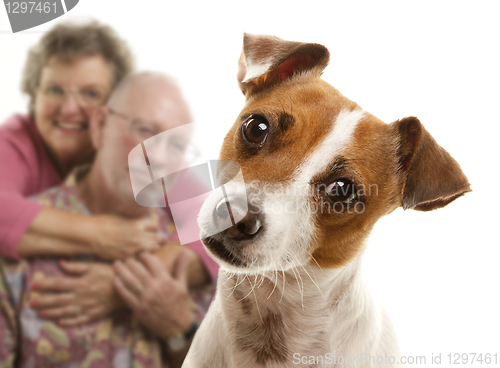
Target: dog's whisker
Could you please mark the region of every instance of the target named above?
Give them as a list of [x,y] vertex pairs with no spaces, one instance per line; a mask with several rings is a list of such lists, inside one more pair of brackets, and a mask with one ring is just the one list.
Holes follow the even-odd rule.
[[280,298],[279,302],[280,304],[282,300],[284,295],[285,289],[286,279],[285,275],[285,271],[282,269],[283,286],[281,298]]
[[302,309],[304,309],[304,283],[302,278],[300,274],[300,270],[296,267],[295,266],[297,274],[300,281],[299,281],[302,286],[300,290],[301,290],[301,299]]
[[[298,279],[297,281],[300,286],[301,284],[301,288],[299,288],[301,293],[301,299],[302,309],[304,309],[304,295],[305,289],[304,282],[302,278],[299,270],[297,265],[295,265],[295,262],[293,262],[294,268],[295,269],[297,273]],[[300,265],[300,264],[297,260],[297,264]]]
[[320,293],[323,299],[325,299],[324,295],[317,283],[318,282],[315,282],[309,273],[303,265],[300,265],[304,271],[311,280],[312,282],[316,287]]
[[279,267],[282,269],[276,271],[281,278],[283,279],[283,275],[278,272],[282,272],[283,271],[283,267]]
[[[300,291],[301,286],[299,278],[299,276],[296,269],[295,262],[290,259],[290,254],[291,253],[287,252],[287,256],[286,260],[295,277],[295,281],[296,280]],[[303,283],[302,286],[303,288]]]
[[224,271],[224,269],[221,273],[221,277],[222,276],[226,277],[226,280],[219,286],[221,287],[225,285],[228,281],[232,279],[236,273],[234,272]]
[[[303,279],[301,279],[299,273],[298,275],[298,270],[296,270],[294,264],[292,263],[287,259],[285,259],[286,261],[290,266],[290,268],[293,273],[298,286],[301,299],[302,308],[304,309],[303,298],[303,293],[304,293],[303,289],[304,285],[299,282]],[[300,277],[300,281],[299,279]]]
[[257,309],[259,316],[262,322],[264,322],[261,314],[260,309],[258,305],[258,301],[255,293],[254,288],[252,288],[251,292],[253,292],[254,296]]
[[237,279],[235,284],[232,288],[232,289],[231,293],[227,296],[227,299],[232,295],[241,282],[238,282],[240,277],[239,273],[237,276]]
[[274,286],[270,294],[267,298],[267,300],[271,297],[275,290],[277,286],[278,280],[278,271],[275,270],[273,271],[275,276],[276,276],[276,282],[274,282]]
[[230,279],[231,281],[236,274],[236,273],[223,270],[221,270],[220,276],[221,278],[225,276],[226,280],[218,286],[221,290],[227,291],[233,289],[234,289],[234,285],[230,287],[226,288],[223,288],[223,287]]
[[257,262],[258,258],[259,257],[254,257],[252,260],[252,266]]
[[[260,274],[260,279],[257,284],[256,288],[259,289],[262,285],[264,283],[265,277],[263,274]],[[259,268],[258,271],[259,273]]]
[[261,281],[259,285],[259,288],[262,286],[267,278],[266,276],[262,276]]
[[245,279],[246,278],[249,277],[245,274],[245,278],[243,278],[241,281],[238,281],[240,276],[240,274],[238,274],[237,284],[236,282],[235,287],[239,286],[242,282],[244,282]]
[[[294,256],[296,262],[304,271],[311,280],[312,282],[316,287],[324,299],[325,299],[324,295],[319,287],[317,283],[311,276],[304,266],[303,266],[301,262],[299,262],[298,258],[295,254]],[[302,278],[301,277],[302,285],[305,285],[304,284]],[[304,290],[304,286],[303,286],[303,290]],[[300,273],[299,274],[300,276]]]
[[[278,274],[279,274],[278,270],[273,270],[272,272],[272,276],[275,276],[269,278],[274,284],[273,288],[271,292],[267,298],[268,301],[271,296],[272,296],[277,287],[278,283]],[[274,264],[273,259],[271,254],[271,263]],[[275,281],[272,280],[275,278]]]
[[[252,287],[251,289],[248,293],[247,295],[246,295],[242,298],[237,301],[238,302],[240,302],[247,298],[251,293],[252,293],[253,289]],[[249,283],[251,287],[252,285],[252,284],[250,279],[247,274],[246,276],[245,274],[245,278],[242,280],[248,279],[248,283]]]
[[320,270],[324,273],[325,272],[319,264],[312,254],[313,253],[308,252],[308,254],[311,258],[316,264]]
[[[311,272],[315,282],[318,283],[317,273],[314,271],[315,270],[311,268]],[[312,256],[310,255],[312,254],[308,253],[309,256]],[[324,272],[322,269],[321,271],[324,273]]]
[[258,283],[258,279],[259,275],[257,274],[255,275],[254,276],[254,281],[253,286],[250,280],[249,278],[249,282],[250,284],[251,286],[252,291],[251,289],[252,293],[256,287]]

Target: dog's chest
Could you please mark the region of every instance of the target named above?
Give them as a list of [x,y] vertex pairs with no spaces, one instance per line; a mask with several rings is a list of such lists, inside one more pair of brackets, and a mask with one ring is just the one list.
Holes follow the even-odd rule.
[[221,298],[232,345],[233,362],[236,366],[253,367],[267,367],[302,366],[292,362],[294,356],[303,352],[318,355],[328,351],[328,342],[329,338],[328,327],[323,318],[318,318],[317,308],[310,308],[313,300],[304,300],[303,308],[300,292],[291,285],[284,289],[268,279],[246,279],[242,281],[236,278],[229,280],[226,287],[221,290]]

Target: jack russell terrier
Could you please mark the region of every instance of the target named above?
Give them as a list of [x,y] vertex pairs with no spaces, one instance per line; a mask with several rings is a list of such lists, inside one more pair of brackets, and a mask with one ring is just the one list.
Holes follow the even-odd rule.
[[[212,192],[203,205],[198,218],[204,245],[221,265],[216,297],[197,333],[184,363],[183,368],[318,367],[399,367],[399,348],[391,322],[385,312],[375,304],[363,283],[360,273],[361,259],[367,238],[378,219],[399,208],[428,211],[443,207],[472,189],[457,162],[440,146],[415,117],[409,117],[387,124],[364,110],[319,77],[329,61],[329,51],[320,44],[292,42],[271,36],[245,34],[238,72],[239,85],[246,98],[245,106],[225,138],[219,158],[239,164],[244,180],[225,181],[224,191]],[[215,173],[218,178],[228,176],[224,168]]]

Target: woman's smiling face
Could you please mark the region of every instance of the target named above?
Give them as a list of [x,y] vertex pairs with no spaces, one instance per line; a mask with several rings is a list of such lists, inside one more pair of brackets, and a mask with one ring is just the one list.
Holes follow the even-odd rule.
[[90,116],[94,110],[104,104],[111,92],[113,79],[113,71],[111,65],[100,55],[78,57],[70,62],[65,62],[53,57],[43,69],[35,98],[34,118],[38,129],[53,161],[61,175],[65,176],[74,166],[89,162],[93,156],[94,149],[89,136],[89,124]]

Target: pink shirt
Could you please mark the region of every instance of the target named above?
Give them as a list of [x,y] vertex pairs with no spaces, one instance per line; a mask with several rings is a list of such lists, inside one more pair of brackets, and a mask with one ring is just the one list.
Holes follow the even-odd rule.
[[61,178],[50,160],[39,133],[33,121],[27,115],[13,115],[4,124],[0,125],[0,256],[12,258],[18,258],[17,251],[17,246],[22,236],[40,210],[42,206],[26,198],[61,183]]

